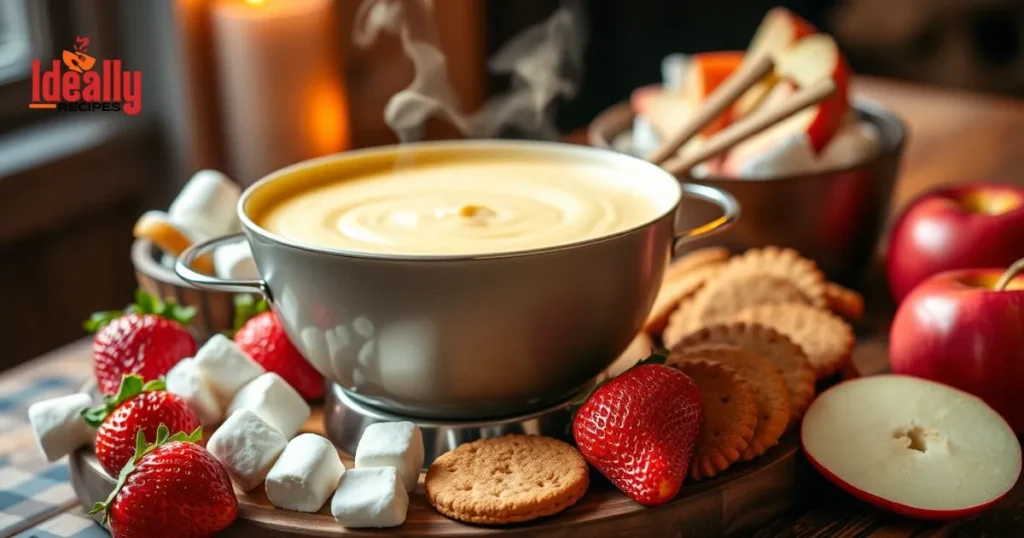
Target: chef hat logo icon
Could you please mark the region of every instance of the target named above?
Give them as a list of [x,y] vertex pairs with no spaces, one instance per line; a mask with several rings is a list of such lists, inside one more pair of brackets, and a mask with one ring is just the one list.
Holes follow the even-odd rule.
[[90,41],[88,37],[77,36],[75,42],[74,47],[74,51],[63,50],[62,55],[63,62],[67,66],[69,70],[81,73],[92,69],[96,61],[94,57],[88,55],[86,51]]

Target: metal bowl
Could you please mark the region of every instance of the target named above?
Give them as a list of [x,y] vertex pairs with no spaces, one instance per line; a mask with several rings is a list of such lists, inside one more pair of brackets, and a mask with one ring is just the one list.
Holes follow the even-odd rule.
[[[577,145],[518,141],[480,140],[420,143],[355,151],[307,161],[274,173],[246,189],[237,208],[262,280],[229,281],[195,273],[188,266],[193,258],[229,237],[199,243],[180,255],[176,274],[196,286],[225,291],[261,291],[267,294],[292,340],[314,367],[360,402],[391,413],[418,418],[461,419],[517,416],[563,400],[605,370],[634,338],[653,303],[668,256],[682,244],[728,227],[739,215],[734,199],[716,188],[682,184],[658,166],[620,153]],[[638,186],[657,204],[648,222],[621,232],[584,241],[533,250],[460,256],[429,256],[351,252],[296,242],[265,230],[248,217],[282,196],[311,183],[391,170],[399,164],[491,159],[539,159],[554,166],[596,166]],[[676,227],[677,216],[715,204],[715,216],[689,229]]]
[[[817,263],[828,278],[852,286],[858,285],[870,261],[884,225],[907,136],[906,126],[898,117],[878,103],[865,99],[857,99],[854,104],[862,119],[876,125],[881,136],[882,150],[874,158],[855,166],[842,169],[768,179],[748,180],[724,177],[682,178],[686,181],[712,186],[733,194],[743,209],[743,217],[732,229],[715,238],[715,242],[736,250],[772,245],[794,248]],[[628,103],[621,103],[600,114],[590,125],[588,134],[590,145],[612,149],[615,138],[632,128],[634,115]],[[708,221],[711,215],[698,211],[683,216],[682,226]],[[691,248],[703,246],[698,242],[693,242]]]

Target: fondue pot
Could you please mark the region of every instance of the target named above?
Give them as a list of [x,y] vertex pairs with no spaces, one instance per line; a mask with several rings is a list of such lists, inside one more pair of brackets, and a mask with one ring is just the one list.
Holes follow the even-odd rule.
[[[327,379],[339,385],[348,397],[388,412],[427,419],[483,419],[527,413],[564,400],[599,375],[627,346],[640,329],[658,291],[668,259],[690,241],[728,228],[740,217],[736,199],[715,187],[679,183],[672,175],[652,163],[608,150],[566,144],[519,141],[457,141],[417,143],[349,152],[308,160],[273,173],[245,189],[237,208],[244,232],[199,243],[182,254],[174,269],[181,278],[199,288],[233,292],[257,292],[265,294],[295,345]],[[352,252],[304,244],[270,232],[252,220],[253,203],[279,195],[283,184],[313,178],[344,177],[371,165],[404,166],[430,160],[477,158],[483,155],[524,160],[553,158],[621,172],[621,180],[651,187],[645,191],[659,193],[649,220],[628,230],[590,239],[533,250],[465,255],[415,255]],[[241,234],[249,241],[261,280],[226,280],[193,271],[192,260],[220,244],[238,239]],[[694,205],[717,206],[716,216],[694,228],[676,229],[677,218],[693,211]],[[481,176],[480,181],[515,181]]]

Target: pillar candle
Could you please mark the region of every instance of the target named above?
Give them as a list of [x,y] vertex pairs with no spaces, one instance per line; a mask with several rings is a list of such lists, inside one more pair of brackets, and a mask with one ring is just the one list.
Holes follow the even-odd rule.
[[275,170],[302,160],[345,150],[349,147],[348,103],[342,79],[337,26],[334,22],[332,0],[221,0],[213,6],[212,14],[222,117],[224,126],[226,154],[231,174],[238,182],[248,184]]

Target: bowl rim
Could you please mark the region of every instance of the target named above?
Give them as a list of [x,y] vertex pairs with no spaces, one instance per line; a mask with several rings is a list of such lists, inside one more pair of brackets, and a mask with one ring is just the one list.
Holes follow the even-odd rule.
[[[660,167],[643,159],[607,148],[553,141],[489,139],[471,139],[467,140],[440,140],[378,146],[331,154],[301,161],[270,173],[246,188],[236,206],[236,212],[247,234],[259,236],[263,240],[306,252],[345,258],[390,262],[460,262],[533,257],[581,248],[612,241],[640,232],[668,218],[674,219],[683,197],[683,192],[679,180]],[[671,205],[639,224],[623,230],[587,239],[545,247],[513,251],[470,254],[434,255],[360,252],[306,244],[275,234],[257,225],[245,212],[245,204],[259,188],[302,169],[320,164],[369,156],[407,151],[422,152],[447,150],[485,151],[489,149],[522,151],[534,154],[543,153],[597,157],[607,160],[623,161],[635,169],[647,169],[652,177],[664,178],[672,187],[675,200]]]
[[[881,122],[888,122],[896,129],[896,136],[890,141],[882,140],[887,143],[884,148],[870,159],[848,166],[789,175],[750,179],[719,175],[712,175],[698,178],[687,174],[679,179],[712,185],[760,183],[758,184],[796,182],[812,178],[819,178],[823,176],[838,175],[869,167],[885,159],[902,153],[908,136],[908,128],[906,123],[900,116],[877,100],[862,96],[857,96],[852,99],[852,108],[862,114],[868,114],[870,123],[877,125]],[[587,125],[587,136],[588,144],[616,151],[611,145],[609,135],[613,138],[632,128],[632,122],[635,115],[628,100],[619,102],[603,110]],[[616,125],[626,123],[620,132],[608,133],[604,124]],[[623,115],[621,121],[614,115]],[[628,116],[628,124],[624,121]]]

